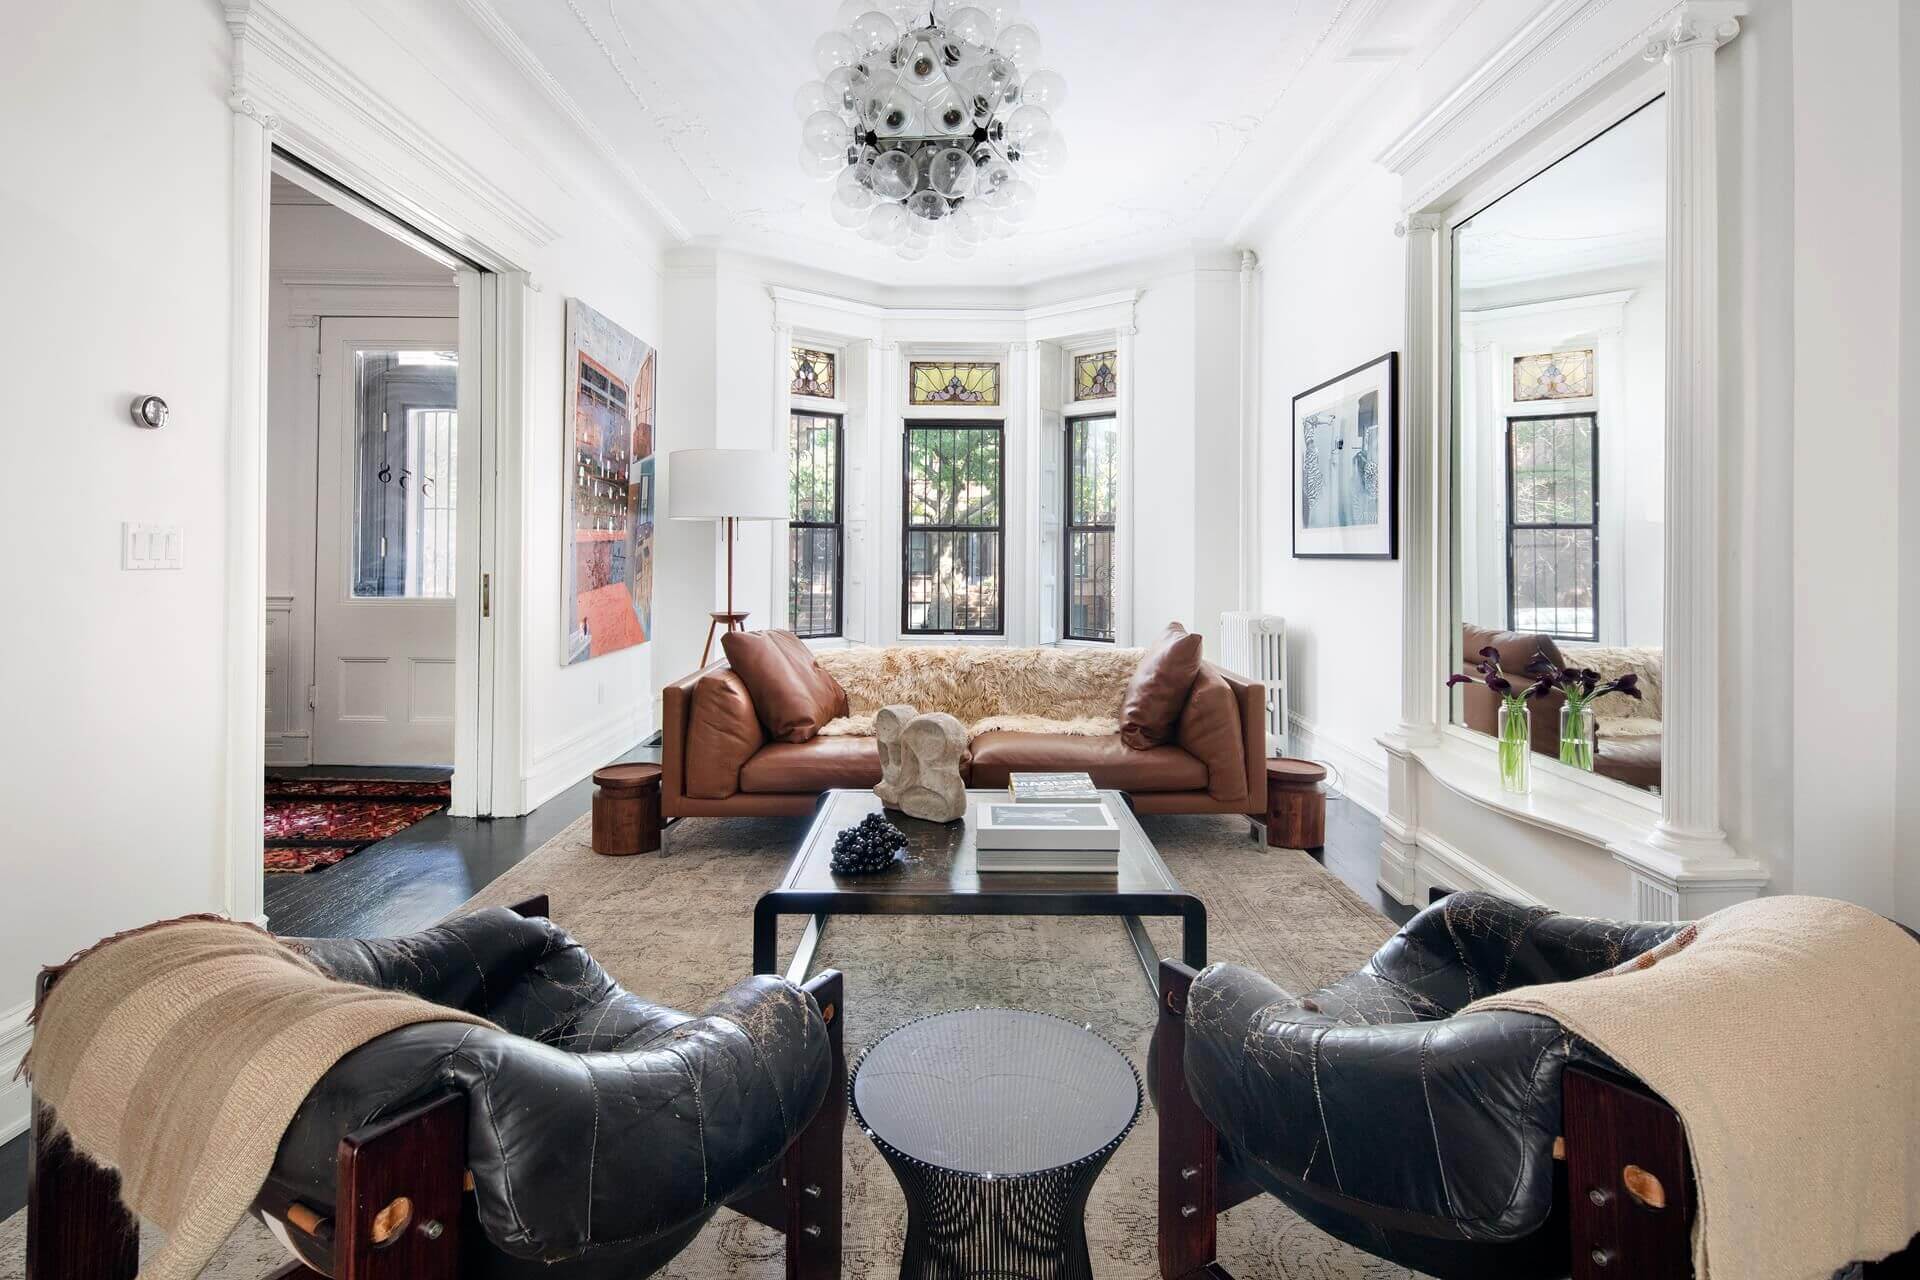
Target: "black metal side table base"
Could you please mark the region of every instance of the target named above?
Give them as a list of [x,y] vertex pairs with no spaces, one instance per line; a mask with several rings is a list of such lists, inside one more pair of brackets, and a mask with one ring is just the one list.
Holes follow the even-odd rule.
[[1089,1195],[1112,1151],[1073,1167],[1017,1177],[991,1178],[948,1172],[901,1157],[882,1144],[881,1148],[903,1191],[910,1211],[900,1274],[901,1280],[981,1280],[992,1276],[1029,1280],[1093,1280],[1083,1218]]

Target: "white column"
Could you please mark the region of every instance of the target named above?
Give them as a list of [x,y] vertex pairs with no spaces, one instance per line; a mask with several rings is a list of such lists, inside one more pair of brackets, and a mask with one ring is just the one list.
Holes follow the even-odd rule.
[[1150,523],[1136,501],[1139,489],[1135,482],[1134,368],[1137,332],[1137,299],[1128,305],[1128,316],[1116,335],[1117,384],[1116,403],[1119,424],[1118,475],[1118,504],[1124,533],[1115,540],[1115,641],[1118,646],[1131,646],[1156,633],[1157,622],[1135,619],[1135,566],[1139,561],[1136,541],[1149,536]]
[[1437,743],[1441,716],[1439,660],[1435,650],[1442,634],[1439,557],[1443,552],[1438,534],[1440,468],[1438,457],[1442,356],[1439,345],[1448,329],[1441,314],[1440,273],[1443,219],[1438,213],[1411,214],[1397,230],[1406,238],[1407,306],[1409,341],[1402,372],[1399,435],[1402,491],[1400,540],[1403,575],[1402,719],[1398,735],[1409,747]]
[[1662,786],[1662,817],[1653,842],[1684,856],[1723,856],[1727,851],[1719,813],[1719,555],[1722,518],[1719,479],[1718,379],[1720,374],[1715,50],[1738,33],[1740,4],[1702,3],[1683,6],[1670,30],[1648,50],[1668,65],[1666,491]]
[[226,882],[220,890],[230,917],[264,924],[263,799],[265,721],[265,525],[269,255],[271,136],[279,121],[245,97],[233,99],[234,217],[234,270],[231,350],[233,362],[229,409],[227,587]]
[[1258,612],[1262,607],[1264,546],[1263,462],[1260,391],[1261,335],[1258,286],[1258,256],[1251,250],[1242,250],[1239,280],[1240,369],[1239,432],[1241,474],[1239,579],[1236,609]]
[[[774,349],[771,404],[772,408],[771,441],[774,449],[784,450],[788,447],[790,431],[791,383],[791,351],[794,340],[793,325],[782,318],[780,302],[776,299],[773,305],[772,334]],[[770,612],[763,626],[774,628],[788,628],[791,619],[789,546],[790,538],[785,523],[776,523],[771,530],[769,599]]]

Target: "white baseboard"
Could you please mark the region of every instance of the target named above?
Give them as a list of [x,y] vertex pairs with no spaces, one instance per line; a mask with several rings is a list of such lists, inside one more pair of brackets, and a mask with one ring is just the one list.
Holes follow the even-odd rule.
[[569,739],[535,754],[530,761],[530,770],[523,778],[523,811],[530,811],[587,776],[606,763],[631,749],[651,732],[640,717],[630,711],[622,711],[586,728]]
[[311,738],[305,734],[270,734],[265,737],[265,764],[272,766],[307,766],[311,764]]
[[31,1119],[28,1082],[15,1076],[31,1044],[32,1030],[28,1021],[32,1006],[29,1002],[0,1014],[0,1143],[8,1142],[26,1130]]
[[1295,713],[1289,713],[1289,751],[1294,757],[1315,759],[1333,766],[1338,776],[1330,779],[1346,797],[1378,817],[1384,818],[1387,808],[1387,781],[1384,760],[1350,747],[1320,733],[1313,724]]

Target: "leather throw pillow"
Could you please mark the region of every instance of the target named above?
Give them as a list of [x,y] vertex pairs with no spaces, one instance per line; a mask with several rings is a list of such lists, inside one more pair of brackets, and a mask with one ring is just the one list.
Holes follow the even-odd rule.
[[1147,650],[1126,689],[1121,711],[1121,738],[1128,747],[1143,750],[1171,742],[1179,718],[1201,668],[1202,637],[1188,632],[1180,624],[1171,622],[1153,646]]
[[827,722],[848,714],[847,693],[832,676],[818,666],[806,645],[791,632],[771,630],[759,632],[731,632],[722,637],[723,651],[731,667],[746,686],[760,720],[772,740],[802,744],[814,737]]

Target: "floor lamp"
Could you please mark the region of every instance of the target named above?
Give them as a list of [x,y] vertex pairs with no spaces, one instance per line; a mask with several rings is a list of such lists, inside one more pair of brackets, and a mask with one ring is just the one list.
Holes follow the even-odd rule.
[[704,668],[709,662],[716,632],[741,630],[749,613],[735,610],[733,594],[734,545],[739,520],[774,521],[790,517],[786,454],[775,450],[739,449],[695,449],[670,452],[666,479],[669,519],[719,521],[726,545],[727,594],[725,611],[710,612],[710,625],[700,664]]

